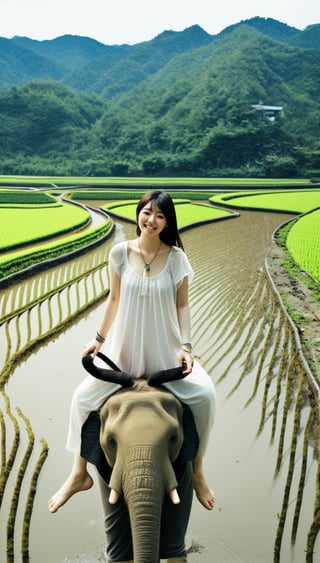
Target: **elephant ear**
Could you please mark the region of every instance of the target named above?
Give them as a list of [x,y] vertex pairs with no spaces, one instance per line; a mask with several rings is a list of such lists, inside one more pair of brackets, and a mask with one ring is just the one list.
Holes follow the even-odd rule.
[[101,353],[97,355],[107,363],[110,364],[110,362],[115,369],[111,370],[100,368],[95,365],[92,357],[90,354],[82,357],[82,363],[85,369],[94,377],[100,380],[117,384],[121,385],[123,387],[131,387],[134,383],[134,379],[132,376],[121,371],[108,358]]
[[186,368],[186,366],[184,363],[182,366],[160,371],[153,374],[149,376],[147,381],[150,386],[158,386],[164,383],[181,379],[185,377],[183,373]]

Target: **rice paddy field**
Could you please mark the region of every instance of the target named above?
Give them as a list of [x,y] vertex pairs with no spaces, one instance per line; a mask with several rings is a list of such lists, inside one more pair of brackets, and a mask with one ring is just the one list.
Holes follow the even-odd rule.
[[49,188],[55,188],[61,186],[83,187],[87,186],[98,187],[106,187],[116,186],[123,187],[127,186],[134,187],[144,187],[148,189],[155,186],[164,188],[166,189],[171,186],[182,187],[188,186],[225,187],[231,187],[250,186],[254,187],[273,186],[283,187],[284,186],[307,186],[311,183],[307,179],[265,178],[199,178],[189,177],[161,178],[155,177],[151,178],[141,177],[128,178],[110,177],[77,177],[37,176],[12,176],[0,175],[0,186],[45,186]]
[[[180,229],[200,226],[183,234],[186,249],[197,274],[197,282],[191,287],[190,300],[193,322],[193,342],[204,366],[214,379],[218,394],[218,416],[207,462],[208,474],[213,477],[218,499],[217,509],[210,517],[197,503],[193,508],[190,529],[191,538],[204,549],[190,554],[190,562],[237,561],[248,563],[315,561],[320,552],[319,523],[319,441],[320,429],[317,394],[310,382],[291,328],[264,271],[264,257],[272,245],[272,235],[279,226],[293,217],[286,242],[297,263],[307,271],[320,259],[318,190],[280,190],[219,194],[220,201],[214,201],[216,189],[212,184],[198,203],[196,193],[173,191]],[[108,286],[106,256],[114,243],[135,236],[135,210],[138,191],[133,192],[134,200],[122,191],[122,202],[103,187],[97,196],[94,212],[88,207],[84,214],[91,219],[99,214],[101,223],[59,235],[61,224],[57,219],[61,204],[57,185],[52,178],[52,185],[40,190],[30,184],[28,190],[8,189],[0,204],[0,219],[10,210],[13,224],[0,222],[1,236],[10,226],[19,245],[5,256],[23,266],[22,255],[27,252],[37,262],[47,258],[49,249],[66,252],[65,241],[78,242],[88,231],[106,227],[111,220],[97,211],[104,206],[113,218],[117,228],[103,245],[78,257],[10,286],[0,293],[1,384],[0,405],[2,427],[4,479],[0,484],[1,511],[0,544],[4,560],[11,563],[35,561],[53,563],[104,560],[89,551],[104,541],[102,522],[96,520],[99,509],[98,493],[76,496],[53,521],[47,510],[47,499],[63,480],[70,461],[64,449],[65,428],[72,391],[79,382],[79,356],[82,345],[96,328]],[[23,217],[29,217],[30,228],[40,225],[43,234],[49,223],[56,228],[44,243],[32,238],[26,251],[24,231],[17,228]],[[71,227],[74,204],[65,202]],[[86,188],[83,204],[93,205]],[[48,213],[46,222],[40,222],[44,210]],[[102,193],[112,196],[108,205]],[[252,201],[260,211],[251,211]],[[307,264],[298,261],[309,255]],[[232,216],[234,221],[217,221]]]
[[0,250],[0,279],[47,260],[52,260],[69,252],[86,246],[99,238],[104,237],[113,224],[101,216],[100,223],[96,218],[94,224],[89,211],[81,205],[64,202],[48,193],[44,192],[21,190],[0,190],[0,219],[1,223]]
[[0,207],[1,225],[0,251],[6,251],[10,249],[16,248],[27,243],[33,243],[72,231],[85,225],[89,222],[90,217],[87,211],[79,207],[71,206],[67,204],[57,204],[59,205],[48,206],[36,205],[38,206],[11,207]]
[[[223,218],[235,216],[234,213],[207,205],[193,203],[187,200],[174,200],[179,230],[183,230],[196,224],[201,224]],[[133,202],[128,202],[124,204],[110,204],[102,207],[114,215],[135,222],[137,201]]]
[[285,212],[297,215],[305,214],[292,223],[286,242],[287,249],[296,263],[305,271],[313,277],[316,281],[320,282],[320,189],[315,190],[291,191],[260,192],[223,194],[216,195],[210,198],[211,203],[220,204],[237,208]]
[[[90,221],[90,214],[83,208],[63,202],[50,192],[37,189],[37,185],[48,183],[51,187],[57,189],[62,182],[68,187],[77,185],[78,189],[68,193],[71,200],[101,200],[101,207],[112,216],[135,222],[135,208],[138,200],[150,184],[150,180],[143,179],[128,179],[128,185],[136,185],[140,188],[116,190],[110,187],[104,187],[106,179],[92,179],[92,186],[90,190],[80,185],[88,179],[72,178],[57,178],[41,177],[29,187],[30,178],[24,178],[24,182],[28,185],[28,189],[10,188],[0,188],[0,205],[1,227],[0,249],[2,253],[0,264],[8,261],[8,253],[15,251],[11,257],[17,264],[27,252],[21,249],[27,244],[34,245],[35,261],[37,252],[36,244],[41,241],[50,240],[50,248],[55,246],[58,253],[65,252],[58,235],[70,234],[70,243],[85,244],[86,240],[81,231]],[[182,192],[174,192],[174,187],[186,186],[192,187],[195,179],[152,179],[152,186],[167,187],[175,202],[179,229],[184,230],[195,225],[237,216],[235,210],[249,209],[286,212],[299,215],[320,207],[320,190],[316,188],[299,189],[299,180],[294,188],[243,191],[215,193],[201,190],[199,185],[197,190],[188,189],[185,193],[188,199],[181,198]],[[317,230],[319,214],[298,219],[288,239],[288,249],[297,264],[319,281],[319,234]],[[229,188],[234,184],[238,189],[242,185],[260,185],[262,189],[269,181],[246,180],[234,179],[227,184]],[[226,179],[203,179],[200,186],[217,187],[226,184]],[[120,186],[121,182],[115,179],[109,179],[111,184]],[[280,180],[272,180],[274,187],[278,186]],[[22,181],[21,177],[13,177],[11,181]],[[110,201],[106,204],[102,204],[105,199]],[[286,181],[282,181],[282,186],[286,185]],[[96,185],[100,190],[93,190]],[[227,208],[232,207],[232,211]]]
[[320,282],[320,209],[319,209],[305,215],[295,222],[289,232],[286,243],[289,251],[297,264],[304,270],[311,274],[314,279]]
[[297,214],[304,213],[320,206],[320,189],[311,190],[307,189],[302,191],[298,190],[293,191],[287,190],[275,191],[245,192],[241,192],[226,194],[220,194],[212,196],[209,200],[214,204],[219,204],[227,206],[237,207],[249,209],[256,209],[285,212]]

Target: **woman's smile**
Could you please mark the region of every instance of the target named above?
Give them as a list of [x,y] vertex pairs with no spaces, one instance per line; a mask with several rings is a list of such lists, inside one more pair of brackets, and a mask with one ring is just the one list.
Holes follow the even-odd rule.
[[155,233],[159,234],[166,226],[166,218],[164,214],[160,210],[158,207],[152,206],[148,204],[141,209],[139,216],[139,225],[140,229],[151,234]]

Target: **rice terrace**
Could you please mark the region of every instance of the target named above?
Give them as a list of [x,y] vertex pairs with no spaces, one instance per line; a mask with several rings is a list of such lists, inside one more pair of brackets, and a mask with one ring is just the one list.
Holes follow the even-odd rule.
[[135,236],[135,204],[150,187],[168,190],[174,199],[182,241],[197,276],[189,289],[194,350],[217,387],[217,418],[206,458],[206,469],[218,498],[216,508],[209,515],[194,503],[188,531],[189,550],[188,559],[191,563],[249,563],[318,561],[320,557],[320,208],[320,184],[299,180],[158,178],[4,177],[0,178],[1,249],[0,260],[0,426],[1,440],[0,529],[1,561],[46,563],[103,561],[104,531],[98,487],[73,499],[54,519],[47,511],[47,500],[66,475],[71,460],[64,446],[70,398],[83,373],[80,360],[81,349],[94,332],[108,290],[107,257],[113,243]]

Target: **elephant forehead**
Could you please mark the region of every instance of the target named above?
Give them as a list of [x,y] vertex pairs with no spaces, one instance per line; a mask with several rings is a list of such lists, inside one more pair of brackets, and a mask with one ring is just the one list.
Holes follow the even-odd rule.
[[182,406],[178,399],[172,394],[165,390],[146,386],[137,385],[133,389],[123,390],[111,396],[104,405],[101,410],[101,415],[102,417],[118,413],[120,410],[128,413],[133,410],[144,409],[152,411],[155,413],[163,414],[163,410],[174,416],[180,417],[182,412]]

